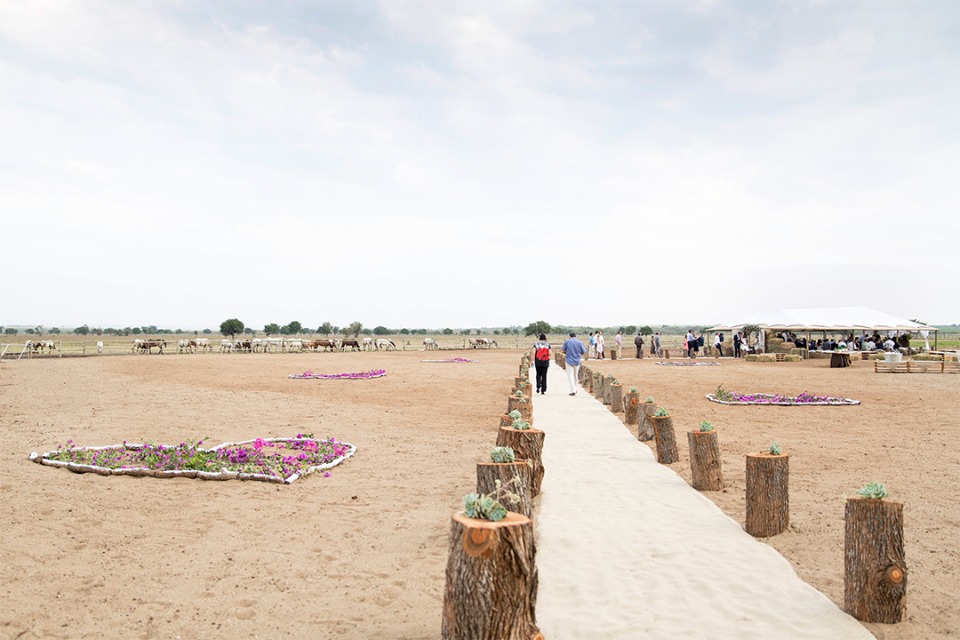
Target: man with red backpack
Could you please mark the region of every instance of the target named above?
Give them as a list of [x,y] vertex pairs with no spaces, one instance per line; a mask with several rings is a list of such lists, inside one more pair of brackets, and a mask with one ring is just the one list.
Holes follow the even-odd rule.
[[538,340],[534,345],[534,361],[536,372],[536,389],[537,393],[545,394],[547,386],[547,371],[549,366],[551,345],[546,341],[546,335],[541,333]]

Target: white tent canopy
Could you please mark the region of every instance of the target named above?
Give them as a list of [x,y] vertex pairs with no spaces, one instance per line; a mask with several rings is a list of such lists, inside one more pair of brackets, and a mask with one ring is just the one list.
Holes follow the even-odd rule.
[[740,330],[746,325],[756,325],[763,329],[811,332],[816,331],[857,332],[863,331],[938,332],[938,328],[894,316],[864,307],[829,307],[823,308],[785,309],[762,312],[739,318],[734,321],[712,327],[708,331]]

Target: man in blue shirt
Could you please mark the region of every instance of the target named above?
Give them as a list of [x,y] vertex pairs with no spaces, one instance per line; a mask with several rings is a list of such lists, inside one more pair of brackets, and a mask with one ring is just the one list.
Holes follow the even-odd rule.
[[571,332],[569,338],[562,344],[562,351],[565,356],[566,369],[570,390],[569,395],[574,396],[577,390],[578,373],[581,362],[581,358],[586,351],[583,343],[578,340],[575,333]]

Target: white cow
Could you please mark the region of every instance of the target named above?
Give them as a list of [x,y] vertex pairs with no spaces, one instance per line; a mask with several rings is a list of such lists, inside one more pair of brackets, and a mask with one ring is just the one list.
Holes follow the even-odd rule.
[[361,340],[361,347],[363,351],[370,351],[374,349],[373,343],[373,339],[369,337],[366,337]]
[[303,349],[303,343],[302,339],[291,339],[286,342],[286,350],[289,352],[301,352]]
[[212,351],[212,346],[208,338],[199,338],[195,341],[197,349],[201,351]]
[[378,338],[375,343],[376,350],[394,350],[397,348],[395,343],[391,340],[384,338]]
[[423,339],[424,350],[438,350],[439,346],[433,338],[428,337]]
[[229,340],[224,339],[220,341],[220,353],[227,352],[232,352],[234,349],[234,343]]

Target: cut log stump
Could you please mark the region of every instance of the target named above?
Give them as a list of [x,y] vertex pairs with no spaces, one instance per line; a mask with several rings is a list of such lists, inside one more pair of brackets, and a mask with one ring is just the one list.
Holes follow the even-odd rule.
[[718,491],[723,489],[723,483],[717,431],[687,431],[690,454],[690,462],[692,478],[692,486],[696,489],[702,491]]
[[847,613],[864,622],[881,623],[896,623],[901,621],[905,615],[907,575],[904,550],[903,523],[903,507],[901,503],[856,497],[847,499],[845,510],[845,542],[844,547],[845,569],[845,587],[844,608]]
[[624,423],[631,427],[639,424],[639,394],[635,392],[629,392],[623,397],[624,411]]
[[679,461],[679,456],[675,438],[675,434],[672,417],[670,416],[652,416],[652,421],[657,452],[658,463],[669,464]]
[[603,396],[602,400],[604,405],[612,405],[612,395],[613,375],[608,375],[603,377]]
[[622,413],[624,410],[623,393],[623,389],[622,385],[618,383],[614,384],[610,384],[611,398],[611,404],[610,408],[612,412],[618,413]]
[[542,452],[545,435],[543,431],[536,429],[518,430],[511,427],[501,427],[498,433],[497,446],[505,446],[514,449],[516,458],[530,461],[532,467],[531,486],[531,498],[539,495],[544,471],[542,460]]
[[502,503],[511,511],[516,512],[528,517],[532,516],[532,498],[531,493],[533,464],[527,460],[516,460],[515,462],[507,463],[482,462],[477,464],[477,494],[489,494],[497,491],[497,480],[502,486],[516,479],[510,490],[518,496],[519,502],[515,504]]
[[638,439],[642,441],[648,441],[654,439],[654,429],[652,420],[653,416],[657,409],[655,403],[649,402],[645,402],[640,404],[640,421],[638,427]]
[[446,640],[542,640],[536,621],[535,613],[538,584],[538,574],[535,562],[535,545],[531,520],[522,514],[510,513],[502,520],[496,522],[470,518],[459,512],[452,517],[449,544],[448,564],[446,568],[441,637]]
[[745,529],[747,533],[756,537],[767,537],[776,535],[786,530],[789,525],[789,454],[774,455],[764,451],[746,455],[746,498]]
[[592,392],[597,399],[602,401],[603,393],[603,385],[602,381],[603,377],[601,373],[594,371],[592,385],[593,383],[593,388]]
[[531,424],[533,423],[532,414],[532,405],[528,396],[521,398],[511,395],[508,399],[508,406],[507,413],[513,410],[517,410],[520,412],[523,419]]

